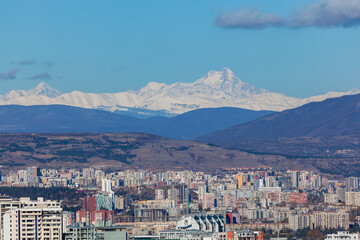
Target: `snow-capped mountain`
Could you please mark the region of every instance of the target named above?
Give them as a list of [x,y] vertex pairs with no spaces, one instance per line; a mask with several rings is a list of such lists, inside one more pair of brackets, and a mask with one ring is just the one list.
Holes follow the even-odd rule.
[[144,87],[137,91],[130,91],[115,93],[87,93],[79,91],[73,91],[69,93],[61,93],[45,83],[40,83],[36,88],[29,90],[14,90],[3,96],[0,96],[0,105],[18,104],[19,105],[46,105],[59,104],[94,109],[101,109],[111,111],[126,111],[131,108],[144,109],[158,111],[175,114],[178,114],[201,108],[235,107],[253,110],[265,110],[280,111],[297,107],[310,102],[321,101],[330,98],[359,93],[360,91],[356,89],[346,92],[330,92],[326,94],[303,99],[291,97],[278,93],[271,92],[241,81],[230,69],[224,68],[220,71],[211,71],[201,78],[192,83],[185,83],[179,82],[168,85],[163,83],[151,82]]

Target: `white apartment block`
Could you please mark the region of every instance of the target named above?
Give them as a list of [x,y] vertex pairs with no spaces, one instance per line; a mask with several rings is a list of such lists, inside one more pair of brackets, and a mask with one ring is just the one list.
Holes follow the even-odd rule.
[[10,210],[12,209],[16,209],[20,207],[20,201],[15,201],[11,198],[7,197],[1,197],[0,202],[0,240],[2,240],[5,238],[3,237],[4,231],[4,223],[3,218],[5,213]]
[[57,201],[44,201],[41,197],[36,201],[32,201],[28,198],[20,198],[20,207],[11,209],[6,212],[3,217],[3,240],[62,240],[62,209]]

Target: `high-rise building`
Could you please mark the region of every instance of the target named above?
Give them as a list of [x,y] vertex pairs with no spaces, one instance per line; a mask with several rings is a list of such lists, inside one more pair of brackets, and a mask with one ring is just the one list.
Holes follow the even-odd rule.
[[189,192],[186,185],[184,184],[180,184],[176,186],[172,185],[173,186],[169,189],[168,190],[168,200],[175,201],[176,206],[177,205],[188,202],[189,200]]
[[346,180],[346,190],[349,191],[358,191],[359,189],[359,178],[357,177],[348,177]]
[[289,225],[290,229],[295,230],[302,229],[306,228],[311,227],[311,215],[309,214],[302,214],[300,215],[290,215],[289,218]]
[[14,208],[6,212],[3,217],[4,229],[3,240],[31,240],[35,239],[44,240],[58,240],[62,239],[62,209],[57,201],[44,201],[41,197],[36,201],[32,201],[28,198],[20,198],[20,208]]
[[240,189],[244,184],[243,178],[243,174],[239,173],[237,176],[238,189]]
[[67,231],[69,225],[70,226],[72,225],[75,224],[75,217],[73,212],[65,211],[64,210],[62,217],[63,233]]
[[346,192],[345,195],[345,201],[346,205],[353,206],[355,206],[360,207],[360,192]]
[[215,207],[215,194],[213,193],[205,193],[203,197],[202,205],[203,209],[211,209]]
[[84,168],[82,172],[83,177],[86,178],[94,178],[95,176],[95,170],[92,168]]
[[35,167],[29,167],[26,169],[26,173],[27,177],[26,181],[28,184],[28,186],[38,186],[40,179],[41,173],[40,168],[33,166]]
[[102,179],[102,191],[105,192],[109,193],[112,192],[112,184],[111,180],[107,179]]
[[96,197],[94,196],[86,196],[85,198],[84,196],[83,203],[83,209],[91,211],[95,211],[96,209]]
[[235,193],[227,193],[223,194],[223,207],[230,208],[235,208],[236,206],[236,197]]
[[316,212],[312,214],[312,228],[331,229],[340,229],[338,228],[348,229],[349,227],[349,213],[339,212]]
[[114,210],[114,193],[98,192],[98,193],[96,196],[96,210]]
[[165,198],[165,193],[164,189],[155,189],[155,200],[164,200]]
[[295,170],[296,171],[291,171],[291,177],[292,187],[295,188],[299,188],[299,171]]
[[106,179],[102,179],[102,191],[99,191],[96,196],[96,210],[110,210],[108,211],[114,210],[115,206],[114,205],[114,193],[112,190],[112,185],[111,180]]
[[126,198],[122,197],[115,195],[114,200],[115,209],[125,209],[125,199]]
[[0,234],[0,239],[3,240],[4,238],[4,223],[3,218],[5,213],[10,210],[19,208],[20,206],[20,201],[16,201],[13,199],[9,197],[5,196],[0,196]]
[[308,214],[292,215],[289,216],[289,227],[294,230],[303,229],[308,227],[312,229],[318,228],[323,229],[336,229],[340,228],[347,229],[349,228],[349,213],[341,212],[313,212],[312,214]]

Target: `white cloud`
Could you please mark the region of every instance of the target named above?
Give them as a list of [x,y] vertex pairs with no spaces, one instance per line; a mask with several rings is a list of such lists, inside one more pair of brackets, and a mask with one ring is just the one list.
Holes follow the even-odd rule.
[[234,13],[226,13],[218,16],[215,21],[215,26],[225,28],[257,29],[261,29],[271,27],[296,28],[309,27],[320,27],[324,28],[341,27],[352,27],[360,25],[360,0],[322,0],[318,2],[313,3],[287,17],[282,17],[274,13],[264,13],[255,9],[243,9]]

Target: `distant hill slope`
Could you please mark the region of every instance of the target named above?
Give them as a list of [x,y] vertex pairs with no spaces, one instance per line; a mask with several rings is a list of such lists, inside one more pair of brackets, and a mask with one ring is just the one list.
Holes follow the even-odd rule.
[[223,108],[210,108],[195,110],[170,118],[150,118],[145,120],[147,127],[147,132],[171,138],[190,140],[209,132],[215,131],[239,124],[240,123],[244,123],[272,113],[271,111],[256,111],[237,108],[225,107]]
[[50,132],[54,133],[59,132],[95,132],[130,131],[141,123],[139,119],[127,116],[123,116],[105,111],[86,109],[61,105],[28,106],[10,105],[8,106],[0,106],[0,132]]
[[9,106],[0,106],[0,132],[20,132],[53,133],[67,133],[71,132],[75,133],[86,132],[92,133],[109,132],[141,132],[160,135],[166,137],[178,139],[192,139],[205,134],[252,120],[270,113],[270,111],[256,111],[234,108],[225,108],[201,109],[192,111],[170,118],[160,117],[141,119],[98,110],[89,109],[60,105],[53,105],[31,106],[7,105]]
[[211,143],[226,147],[272,153],[307,155],[311,156],[314,154],[321,156],[328,156],[335,157],[340,155],[346,157],[360,155],[360,150],[357,143],[360,138],[360,94],[340,97],[338,98],[328,99],[322,102],[316,102],[307,104],[298,108],[271,114],[255,120],[206,135],[198,138],[199,141]]
[[55,168],[66,166],[71,167],[86,167],[109,168],[113,170],[127,168],[136,168],[157,170],[180,169],[204,170],[214,171],[224,167],[230,167],[239,166],[252,167],[262,165],[258,161],[262,157],[235,150],[229,150],[201,143],[179,140],[169,139],[154,135],[135,133],[118,133],[96,134],[83,133],[65,134],[54,133],[50,134],[2,133],[0,136],[0,163],[2,166],[2,171],[7,171],[25,167],[26,166],[37,166]]
[[296,169],[319,170],[326,173],[332,173],[344,175],[360,175],[359,158],[346,158],[331,160],[327,158],[299,158],[273,154],[261,154],[223,148],[208,144],[196,142],[170,139],[154,135],[139,133],[44,133],[37,134],[31,133],[0,133],[0,159],[1,171],[4,173],[21,169],[27,166],[35,166],[51,168],[70,167],[91,167],[115,170],[135,168],[157,170],[180,170],[185,169],[215,172],[224,168],[270,166],[280,170]]

